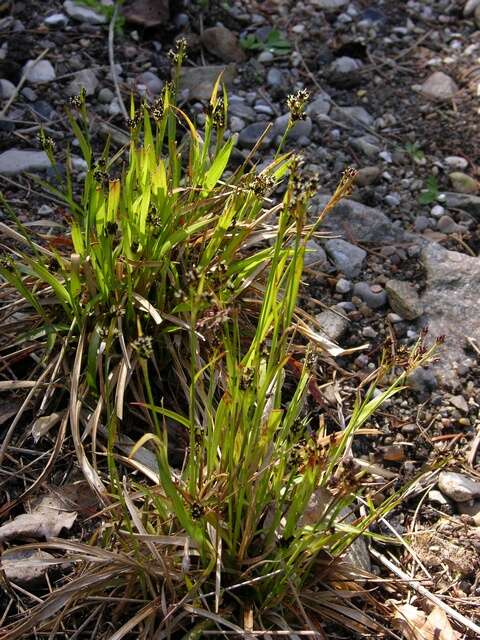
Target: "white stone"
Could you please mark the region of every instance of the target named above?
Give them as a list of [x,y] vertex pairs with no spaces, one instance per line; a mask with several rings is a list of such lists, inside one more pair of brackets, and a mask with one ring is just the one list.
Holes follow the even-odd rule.
[[454,170],[465,170],[468,166],[468,161],[464,158],[460,156],[449,156],[444,159],[445,164],[450,168]]
[[0,173],[8,176],[12,175],[16,175],[22,172],[31,171],[39,171],[48,169],[51,165],[46,153],[42,151],[32,150],[21,150],[13,148],[0,154]]
[[71,0],[65,0],[63,7],[67,14],[71,17],[81,22],[85,22],[94,25],[106,24],[107,20],[106,16],[99,14],[87,7],[78,5]]
[[433,100],[443,101],[452,99],[458,91],[458,87],[452,78],[443,72],[433,72],[421,86],[420,91],[427,98]]
[[33,60],[29,60],[24,67],[24,71],[27,81],[36,84],[47,83],[55,79],[56,76],[54,68],[48,60],[41,60],[36,62]]
[[15,92],[15,85],[7,79],[0,79],[0,98],[7,99],[13,96]]
[[477,482],[468,476],[456,472],[442,471],[439,476],[438,481],[438,486],[442,493],[457,502],[465,502],[480,497],[480,482]]
[[48,16],[44,19],[44,24],[48,26],[66,26],[68,23],[68,18],[65,14],[61,13],[56,13]]

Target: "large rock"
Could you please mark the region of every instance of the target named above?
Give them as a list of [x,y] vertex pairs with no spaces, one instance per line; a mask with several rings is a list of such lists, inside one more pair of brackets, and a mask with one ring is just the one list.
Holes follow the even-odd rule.
[[443,72],[433,72],[421,86],[421,93],[427,98],[433,100],[444,101],[452,99],[458,91],[458,87],[453,79]]
[[221,26],[206,28],[202,34],[201,41],[205,48],[213,55],[225,62],[243,62],[246,58],[246,54],[239,44],[236,36],[233,32],[226,28]]
[[231,85],[236,74],[236,68],[234,64],[225,65],[217,65],[198,67],[182,67],[180,75],[180,90],[188,90],[188,96],[190,100],[209,100],[213,87],[219,75],[222,73],[222,82],[228,86]]
[[[417,237],[404,231],[401,227],[393,225],[391,220],[378,209],[369,207],[350,199],[344,199],[332,210],[328,213],[322,226],[322,230],[327,230],[338,235],[342,235],[356,242],[362,242],[380,244],[389,244],[399,242],[414,242]],[[329,196],[319,195],[312,200],[313,217],[319,216],[329,200]]]
[[435,368],[440,381],[456,386],[458,380],[456,370],[458,366],[465,358],[464,348],[467,343],[466,336],[480,342],[480,320],[478,310],[480,298],[480,259],[461,253],[447,250],[436,244],[427,244],[422,253],[422,261],[426,270],[426,287],[422,299],[426,321],[433,336],[445,335],[445,344],[438,352],[439,361]]
[[51,166],[47,155],[44,151],[30,150],[21,150],[13,148],[0,154],[0,174],[9,176],[24,172],[33,172],[46,170]]

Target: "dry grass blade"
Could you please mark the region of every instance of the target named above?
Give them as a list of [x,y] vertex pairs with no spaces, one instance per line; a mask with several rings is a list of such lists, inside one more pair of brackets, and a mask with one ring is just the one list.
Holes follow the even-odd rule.
[[103,503],[106,499],[107,491],[99,476],[88,460],[82,443],[80,431],[80,416],[81,402],[78,396],[84,345],[85,339],[85,326],[81,332],[77,348],[74,365],[71,375],[69,411],[72,437],[78,461],[84,475],[91,487],[98,495]]
[[2,464],[5,454],[16,427],[17,427],[24,412],[29,405],[36,392],[42,385],[44,380],[52,369],[52,362],[45,369],[31,389],[21,406],[18,412],[4,437],[4,439],[0,448],[0,465]]

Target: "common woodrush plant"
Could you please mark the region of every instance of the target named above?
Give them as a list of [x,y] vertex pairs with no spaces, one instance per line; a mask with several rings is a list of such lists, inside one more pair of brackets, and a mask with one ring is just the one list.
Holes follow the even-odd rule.
[[[242,163],[232,163],[235,136],[226,139],[228,97],[219,77],[207,107],[205,127],[200,131],[175,101],[184,51],[182,43],[173,55],[176,73],[157,101],[136,108],[131,100],[130,145],[111,155],[109,145],[95,158],[84,94],[75,99],[68,117],[89,169],[78,199],[68,173],[64,191],[54,191],[67,205],[68,238],[37,238],[16,219],[16,228],[1,226],[12,241],[1,259],[5,359],[34,344],[40,353],[30,378],[39,380],[30,393],[35,421],[56,412],[60,421],[53,452],[39,482],[45,479],[63,445],[73,443],[77,464],[102,506],[88,541],[56,540],[24,546],[51,550],[72,567],[71,574],[30,608],[28,615],[13,619],[0,634],[1,638],[21,638],[35,630],[52,631],[61,624],[95,624],[97,638],[198,638],[228,630],[243,635],[250,629],[321,631],[325,619],[378,632],[382,625],[353,608],[338,608],[334,589],[344,590],[353,576],[351,568],[338,562],[351,543],[400,500],[397,492],[379,506],[366,491],[369,467],[356,464],[351,455],[351,440],[358,433],[374,433],[367,422],[382,403],[401,389],[407,372],[431,356],[420,341],[401,361],[384,359],[364,393],[360,392],[343,429],[328,431],[321,413],[311,411],[306,398],[317,395],[317,360],[326,352],[335,355],[343,351],[320,334],[297,304],[306,248],[328,211],[351,190],[356,172],[347,169],[329,203],[312,224],[307,217],[309,200],[316,190],[316,179],[305,174],[299,156],[282,150],[289,127],[273,161],[259,172],[254,158],[261,141]],[[292,111],[289,128],[302,116],[307,94],[302,92],[288,100]],[[2,460],[21,420],[21,412],[12,422],[0,450]],[[361,518],[355,514],[356,496],[362,494],[366,506]],[[55,166],[55,146],[43,135],[43,144]],[[401,364],[402,372],[379,392],[377,388]],[[271,196],[282,182],[285,186],[281,198]],[[2,510],[4,515],[33,488]]]

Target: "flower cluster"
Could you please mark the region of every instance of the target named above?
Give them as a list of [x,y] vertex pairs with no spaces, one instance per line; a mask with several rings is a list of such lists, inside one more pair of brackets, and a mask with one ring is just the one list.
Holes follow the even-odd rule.
[[205,512],[205,508],[200,504],[196,502],[194,502],[191,506],[190,510],[192,518],[196,520],[200,519],[204,514]]
[[110,178],[108,173],[106,170],[106,161],[104,158],[100,158],[93,168],[93,177],[96,182],[104,186],[107,186]]
[[300,120],[305,119],[305,106],[308,101],[310,97],[309,92],[305,89],[303,89],[298,91],[294,94],[289,95],[287,98],[287,106],[290,113],[290,120],[292,124]]
[[3,255],[0,255],[0,268],[10,272],[14,271],[14,262],[13,258],[9,255],[5,254],[1,254]]
[[214,106],[208,104],[205,110],[206,115],[211,118],[214,126],[218,128],[222,128],[226,125],[225,109],[225,105],[224,100],[221,96],[216,102]]
[[129,129],[133,130],[133,129],[137,128],[140,122],[141,118],[140,114],[136,112],[131,118],[127,118],[126,123],[129,128]]
[[79,94],[71,97],[69,101],[71,106],[75,108],[79,109],[85,104],[86,96],[86,90],[83,86],[80,90]]
[[181,37],[176,40],[175,45],[175,49],[171,49],[167,54],[170,60],[175,64],[181,64],[186,54],[187,46],[187,42],[185,38]]
[[151,336],[144,335],[146,336],[140,336],[132,342],[132,346],[138,354],[140,358],[148,359],[153,356],[153,340]]
[[56,144],[54,140],[50,137],[46,135],[42,128],[38,133],[37,138],[43,150],[47,153],[53,153],[56,148]]
[[157,123],[163,117],[164,111],[164,101],[162,96],[157,98],[156,98],[152,104],[148,106],[148,109],[150,114]]
[[270,176],[265,173],[260,173],[253,178],[249,183],[249,187],[254,193],[258,198],[263,198],[269,195],[275,186],[275,180],[273,176]]

